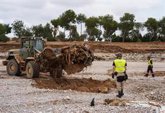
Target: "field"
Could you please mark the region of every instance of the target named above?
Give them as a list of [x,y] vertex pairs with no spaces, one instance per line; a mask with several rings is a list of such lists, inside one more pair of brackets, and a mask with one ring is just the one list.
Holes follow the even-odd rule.
[[[0,43],[0,50],[1,54],[0,67],[0,112],[5,113],[72,113],[145,113],[149,112],[153,113],[165,112],[165,47],[165,43],[160,42],[146,43],[102,43],[94,43],[90,42],[89,44],[94,52],[95,60],[91,66],[86,68],[82,72],[70,75],[66,75],[65,71],[62,79],[53,80],[47,73],[41,73],[40,78],[32,79],[28,79],[23,76],[18,77],[16,76],[8,76],[6,73],[6,69],[1,63],[5,56],[7,50],[15,48],[19,48],[19,44],[15,42],[10,42],[8,43]],[[119,51],[123,53],[123,57],[127,60],[128,64],[128,73],[129,79],[125,82],[124,91],[124,96],[120,99],[116,97],[117,91],[115,81],[116,80],[111,78],[112,68],[112,62],[114,58],[114,54]],[[144,77],[145,71],[146,73],[147,63],[146,59],[148,55],[151,55],[154,62],[155,77]],[[57,48],[75,44],[81,44],[84,42],[49,42],[45,45]],[[95,106],[89,106],[93,98],[95,98]]]

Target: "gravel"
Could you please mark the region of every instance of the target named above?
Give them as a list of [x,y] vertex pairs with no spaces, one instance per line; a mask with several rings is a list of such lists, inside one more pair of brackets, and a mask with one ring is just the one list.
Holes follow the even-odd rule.
[[[143,72],[147,69],[145,63],[141,62],[128,62],[128,73],[132,73],[136,72],[138,76],[130,76],[128,80],[125,84],[125,88],[124,92],[125,94],[121,100],[124,99],[128,101],[127,106],[116,106],[104,105],[104,99],[116,99],[116,89],[112,89],[108,94],[96,93],[90,93],[67,90],[45,89],[40,89],[36,88],[31,85],[34,81],[34,80],[21,77],[8,76],[5,71],[5,67],[0,66],[0,113],[155,113],[161,111],[165,112],[163,108],[165,104],[165,86],[164,77],[157,77],[153,78],[149,76],[148,78],[138,75],[138,72]],[[107,73],[112,67],[112,61],[95,61],[92,66],[88,68],[82,72],[74,75],[69,75],[80,78],[87,78],[92,77],[93,79],[104,80],[111,77]],[[164,64],[160,62],[155,62],[155,70],[160,70],[158,71],[164,70]],[[95,106],[91,108],[90,103],[94,97],[95,99]],[[151,102],[156,102],[160,107],[154,105],[148,104]]]

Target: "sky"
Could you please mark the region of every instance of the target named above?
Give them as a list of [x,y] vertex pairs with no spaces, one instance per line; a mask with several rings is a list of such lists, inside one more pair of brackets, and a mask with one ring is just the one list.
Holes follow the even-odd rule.
[[41,24],[45,24],[53,19],[57,18],[60,15],[65,11],[69,9],[75,10],[76,14],[82,13],[86,15],[87,17],[94,16],[102,16],[108,14],[113,15],[116,21],[117,19],[117,22],[122,15],[126,12],[134,14],[137,21],[142,22],[146,21],[148,17],[153,17],[159,20],[160,19],[164,16],[165,16],[165,0],[0,0],[0,23],[10,24],[15,20],[21,20],[28,26],[36,25]]

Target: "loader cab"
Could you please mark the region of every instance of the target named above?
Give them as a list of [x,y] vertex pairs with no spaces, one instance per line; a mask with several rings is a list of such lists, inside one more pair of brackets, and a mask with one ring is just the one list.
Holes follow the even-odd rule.
[[28,57],[33,57],[37,51],[42,51],[44,48],[45,44],[43,43],[45,43],[43,39],[44,38],[38,37],[27,37],[25,38],[21,38],[21,45],[20,49],[21,47],[20,51],[20,55],[24,58],[22,59],[26,59]]

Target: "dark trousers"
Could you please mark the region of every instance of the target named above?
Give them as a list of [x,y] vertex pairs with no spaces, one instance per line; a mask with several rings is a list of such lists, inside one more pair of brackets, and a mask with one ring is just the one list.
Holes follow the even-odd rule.
[[149,72],[153,75],[151,76],[154,77],[155,76],[153,70],[153,66],[149,65],[147,69],[147,74],[144,76],[148,76]]
[[147,69],[147,73],[151,72],[153,75],[153,66],[151,66],[149,65]]

